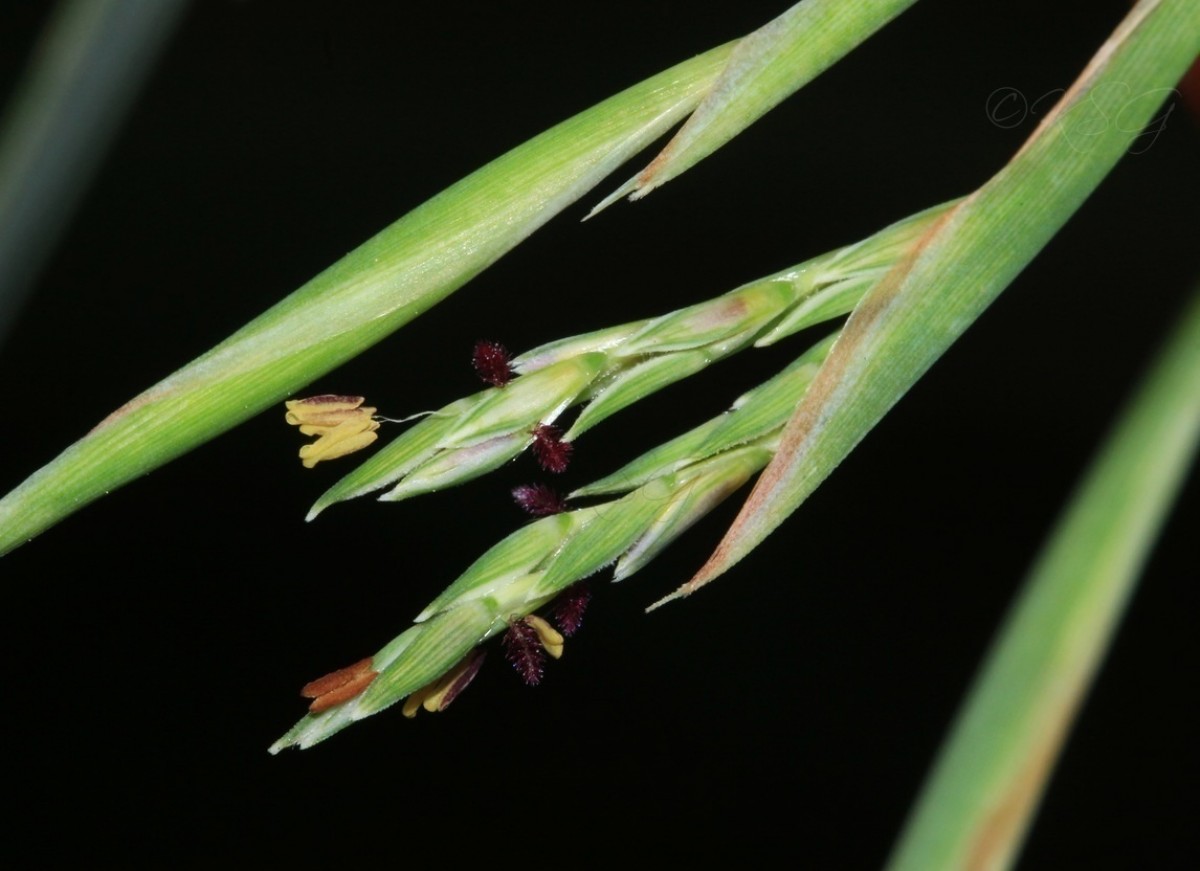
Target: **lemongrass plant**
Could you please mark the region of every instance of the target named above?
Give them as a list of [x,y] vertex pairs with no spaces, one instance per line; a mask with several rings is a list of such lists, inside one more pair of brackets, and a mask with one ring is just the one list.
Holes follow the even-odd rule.
[[[629,575],[693,520],[765,465],[765,473],[714,558],[678,594],[690,593],[743,558],[800,504],[1073,214],[1119,158],[1139,143],[1139,130],[1153,121],[1172,85],[1197,51],[1200,26],[1194,6],[1179,0],[1140,3],[1107,42],[1098,30],[1094,37],[1095,58],[1051,113],[1049,100],[1026,115],[1028,140],[1022,148],[1013,140],[1011,161],[992,176],[1005,157],[999,153],[932,197],[922,190],[887,215],[874,209],[871,185],[848,198],[835,189],[825,197],[796,197],[788,203],[787,224],[801,212],[820,216],[807,224],[809,234],[844,207],[848,213],[870,212],[873,218],[854,220],[852,234],[838,228],[815,244],[788,227],[787,255],[771,252],[772,264],[708,280],[729,249],[754,246],[750,236],[685,247],[690,259],[700,263],[703,282],[660,280],[635,290],[637,305],[613,306],[615,321],[596,314],[599,293],[584,303],[578,271],[559,267],[560,251],[531,239],[528,248],[552,267],[545,285],[504,288],[506,301],[464,336],[455,336],[469,316],[468,308],[452,308],[448,320],[436,311],[423,315],[431,328],[409,328],[395,344],[414,343],[428,356],[430,348],[453,342],[464,360],[471,341],[490,335],[522,345],[676,308],[686,313],[587,334],[583,343],[551,344],[513,360],[519,378],[463,402],[466,423],[456,422],[443,409],[411,427],[410,433],[440,433],[416,456],[395,457],[415,441],[359,403],[336,413],[353,424],[355,445],[372,441],[376,435],[395,439],[321,498],[316,509],[378,487],[401,485],[397,497],[435,488],[494,466],[503,465],[535,438],[535,430],[576,402],[590,402],[569,428],[572,440],[602,418],[688,373],[711,380],[715,373],[698,374],[709,362],[782,331],[803,304],[806,291],[847,290],[822,316],[838,316],[855,306],[836,346],[822,345],[790,370],[794,392],[770,405],[769,426],[750,413],[783,382],[774,381],[740,401],[732,412],[663,445],[613,476],[610,468],[585,467],[587,475],[601,479],[574,492],[581,506],[532,523],[502,539],[441,595],[435,591],[468,561],[472,531],[454,517],[420,534],[413,512],[441,514],[437,501],[396,506],[346,506],[299,533],[306,544],[275,545],[291,555],[271,602],[298,596],[312,599],[316,612],[300,646],[322,645],[313,667],[344,651],[373,646],[406,624],[411,612],[404,607],[363,605],[365,583],[390,592],[402,585],[404,600],[432,601],[412,627],[373,656],[305,687],[313,712],[274,746],[308,745],[365,716],[403,699],[406,714],[422,706],[438,711],[455,698],[480,664],[469,652],[493,634],[513,633],[509,656],[533,670],[541,653],[562,654],[563,640],[537,613],[581,578],[616,560],[618,577]],[[363,368],[352,366],[308,389],[310,382],[357,354],[474,277],[491,294],[500,290],[482,270],[563,209],[585,196],[578,215],[597,214],[579,233],[604,234],[635,216],[615,204],[623,194],[645,195],[710,153],[797,88],[840,60],[839,69],[853,70],[859,53],[850,51],[913,3],[803,2],[791,8],[748,39],[699,54],[550,130],[454,185],[309,282],[302,289],[169,378],[136,396],[74,445],[0,501],[0,553],[16,548],[93,500],[159,466],[262,409],[269,409],[274,454],[283,438],[275,431],[285,400],[316,393],[361,391],[385,416],[438,407],[446,398],[420,384],[429,367],[425,360],[391,371],[391,379],[404,385],[405,395],[388,398],[370,389],[368,371],[382,369],[377,351]],[[993,776],[1002,759],[1021,759],[1022,747],[1018,741],[1001,756],[999,749],[985,759],[993,767],[976,775],[969,765],[953,765],[951,799],[931,799],[932,811],[922,810],[897,855],[904,867],[957,867],[937,853],[946,843],[921,832],[946,832],[943,823],[964,807],[981,808],[974,818],[954,821],[961,843],[985,842],[1003,862],[1011,860],[1024,830],[1020,824],[998,830],[986,824],[994,817],[993,796],[1002,794]],[[907,237],[899,254],[871,264],[838,263],[849,271],[822,285],[804,287],[805,272],[787,269],[705,304],[695,300],[854,238],[863,238],[896,216],[963,193],[969,194],[926,216],[916,237]],[[204,572],[204,576],[263,579],[271,572],[255,551],[232,541],[171,553],[169,535],[163,541],[134,539],[130,563],[154,568],[157,576]],[[605,422],[605,429],[580,441],[578,462],[587,464],[589,447],[605,441],[599,434],[631,415],[652,417],[654,406],[670,408],[670,427],[658,426],[658,438],[650,438],[649,425],[616,430],[614,438],[627,448],[621,461],[692,425],[744,388],[724,385],[682,411],[668,398],[641,404]],[[95,667],[81,654],[57,671],[77,682],[94,673],[104,691],[97,704],[110,705],[117,675],[145,674],[141,684],[178,684],[189,657],[179,655],[180,632],[150,647],[156,654],[133,669]],[[205,524],[237,504],[247,517],[278,507],[245,475],[231,481],[207,473],[178,498],[208,504]],[[222,680],[202,686],[206,701],[199,718],[209,720],[248,706],[246,694],[277,654],[275,648],[231,662]],[[746,306],[762,305],[747,324],[724,324],[710,335],[691,333],[681,347],[673,347],[661,330],[689,321],[687,316],[717,310],[731,299]],[[690,121],[661,155],[622,186],[623,173],[596,189],[602,178],[698,106]],[[714,194],[739,211],[734,226],[781,225],[779,214],[765,220],[753,186],[743,177],[731,188],[714,187]],[[992,711],[1004,708],[1016,734],[1032,724],[1035,739],[1039,735],[1037,707],[1002,685],[1000,691],[981,689]],[[784,561],[741,575],[770,574],[773,583],[801,589],[814,580],[802,546],[789,545]],[[751,708],[789,679],[786,675],[758,683],[744,666],[735,681],[724,683],[726,702],[734,697]],[[743,617],[721,631],[718,645],[756,644],[793,633],[792,620],[778,623],[764,636]],[[9,566],[47,554],[56,539],[85,536],[91,508],[79,520],[4,558]],[[505,424],[488,434],[503,443],[480,463],[464,467],[479,420],[492,413]],[[822,168],[791,157],[801,139],[816,139],[832,122],[809,119],[804,132],[775,157],[787,161],[787,174],[821,176]],[[551,397],[528,387],[556,366],[572,370],[571,384]],[[1028,788],[1017,797],[1025,803],[1004,819],[1027,819],[1054,758],[1036,768],[1041,783],[1021,781]],[[862,506],[855,504],[849,536],[872,551],[884,525],[858,520]],[[550,333],[519,332],[522,315],[550,308],[561,317]],[[504,742],[479,742],[467,737],[452,749],[456,757],[510,753]],[[1079,659],[1094,662],[1111,635],[1111,611]],[[896,128],[872,142],[872,155],[890,154],[912,132]],[[387,524],[383,548],[361,549],[362,528]],[[850,635],[861,636],[873,607],[886,607],[864,595]],[[1157,403],[1161,416],[1193,402],[1184,389]],[[1007,339],[1014,356],[1003,363],[1018,369],[1027,346],[1018,330]],[[423,784],[431,790],[446,777],[447,755],[439,756]],[[643,262],[622,263],[621,281],[633,285],[647,273]],[[428,732],[388,733],[388,740],[408,745],[430,740]],[[351,239],[339,238],[339,252],[353,246],[384,222],[382,218]],[[255,541],[251,523],[231,523],[224,536],[250,535]],[[1014,386],[1011,396],[994,397],[1006,414],[1017,414]],[[1045,618],[1073,625],[1080,617],[1064,609]],[[519,401],[524,393],[526,404],[511,418],[500,400]],[[1165,476],[1177,483],[1187,466],[1180,458]],[[1076,694],[1086,693],[1087,667],[1074,677]],[[672,187],[701,182],[702,165]],[[320,438],[327,434],[325,423],[307,423],[296,420]],[[853,246],[807,263],[820,262],[865,249]],[[201,457],[228,456],[218,444],[201,453]],[[62,412],[42,410],[40,395],[33,421]],[[156,671],[160,661],[173,663],[168,680]],[[134,499],[145,484],[137,483],[120,499]],[[328,487],[324,462],[312,474]],[[175,355],[164,367],[176,367],[191,354]],[[1085,611],[1094,606],[1085,589],[1079,598]],[[506,521],[485,526],[484,534],[512,525]],[[885,582],[890,588],[912,580],[889,576]],[[876,88],[887,89],[891,76],[877,76]],[[1009,119],[992,113],[988,119],[998,128]],[[620,264],[627,239],[609,260]],[[640,249],[640,256],[667,256],[664,251]],[[239,721],[234,717],[219,730],[229,734]],[[888,638],[887,627],[875,622],[876,636]],[[108,403],[98,385],[92,387],[97,402]],[[759,420],[751,430],[738,430],[748,418]],[[1075,550],[1096,544],[1085,534]],[[979,802],[959,800],[974,788]],[[722,679],[719,667],[708,678],[716,686]],[[96,729],[105,729],[109,718],[95,717]],[[886,180],[907,176],[899,165]],[[637,209],[673,195],[662,192]],[[587,101],[576,101],[563,114],[581,109]],[[428,551],[438,559],[433,563],[417,555]],[[205,493],[210,479],[221,493]],[[660,58],[660,69],[680,58]],[[877,589],[872,595],[885,600],[889,592]],[[468,708],[456,721],[475,718]],[[221,656],[221,643],[205,648]],[[487,765],[478,761],[470,771],[481,772]],[[926,417],[953,416],[939,409]],[[442,717],[437,728],[455,729]],[[870,485],[860,501],[871,503]],[[819,621],[809,624],[809,632],[820,631]],[[668,305],[659,295],[676,293]],[[663,573],[668,576],[680,566],[673,563]],[[217,333],[197,343],[201,350]],[[1154,531],[1140,531],[1143,543]],[[277,673],[268,682],[277,690]],[[1167,486],[1158,498],[1170,498]]]

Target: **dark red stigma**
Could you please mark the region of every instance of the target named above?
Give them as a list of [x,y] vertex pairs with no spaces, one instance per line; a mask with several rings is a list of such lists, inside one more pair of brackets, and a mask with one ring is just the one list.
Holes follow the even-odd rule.
[[518,485],[511,491],[513,498],[519,506],[529,514],[538,517],[556,514],[567,510],[566,502],[560,494],[548,485],[540,484]]
[[502,640],[506,657],[527,685],[532,686],[539,684],[542,678],[546,655],[536,630],[522,618],[511,623]]
[[566,637],[573,636],[581,626],[583,616],[591,598],[592,593],[589,584],[585,581],[576,583],[567,589],[555,600],[551,616],[559,631]]
[[567,468],[573,451],[572,443],[562,440],[562,432],[554,425],[542,424],[536,427],[533,432],[534,441],[532,447],[535,458],[541,467],[548,472],[561,473]]
[[502,387],[510,381],[514,374],[510,365],[510,355],[506,348],[500,343],[487,340],[478,340],[474,347],[472,357],[472,365],[478,375],[485,383],[498,387]]

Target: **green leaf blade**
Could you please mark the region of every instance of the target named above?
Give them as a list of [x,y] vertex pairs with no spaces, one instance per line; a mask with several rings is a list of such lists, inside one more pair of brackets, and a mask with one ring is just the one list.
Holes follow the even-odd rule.
[[21,544],[89,502],[193,448],[285,398],[398,329],[468,281],[686,115],[702,97],[727,60],[732,46],[723,46],[678,65],[591,108],[517,147],[409,213],[199,358],[129,402],[0,501],[0,555]]

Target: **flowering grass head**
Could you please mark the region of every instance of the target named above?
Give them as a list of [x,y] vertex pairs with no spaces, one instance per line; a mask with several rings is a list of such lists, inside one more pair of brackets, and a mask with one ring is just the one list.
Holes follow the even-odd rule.
[[565,640],[578,630],[591,593],[584,580],[611,565],[618,580],[632,575],[718,503],[740,487],[768,462],[783,424],[834,342],[833,337],[819,343],[779,375],[739,399],[729,411],[647,454],[585,491],[612,497],[606,501],[545,516],[511,534],[480,557],[415,618],[415,624],[367,661],[375,675],[363,690],[335,705],[312,711],[272,747],[273,753],[287,746],[310,747],[355,721],[402,701],[406,715],[423,708],[441,710],[478,669],[478,660],[468,658],[495,636],[502,635],[505,656],[528,685],[542,682],[548,660],[562,656]]

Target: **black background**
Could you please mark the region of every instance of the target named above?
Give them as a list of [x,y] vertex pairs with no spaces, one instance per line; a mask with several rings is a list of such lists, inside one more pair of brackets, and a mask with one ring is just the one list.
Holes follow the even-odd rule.
[[[1065,229],[805,506],[736,570],[690,600],[644,617],[640,609],[690,576],[737,509],[735,498],[628,583],[600,587],[583,630],[538,689],[526,689],[497,654],[450,712],[406,721],[393,709],[312,750],[269,757],[265,748],[303,713],[300,684],[378,649],[477,555],[522,521],[506,490],[539,474],[528,457],[472,485],[401,505],[346,504],[305,525],[306,506],[353,462],[304,471],[294,456],[300,441],[276,409],[97,503],[2,560],[8,834],[48,859],[72,854],[185,865],[241,856],[269,865],[320,860],[583,862],[598,855],[690,856],[787,857],[804,867],[873,868],[883,861],[958,701],[1046,530],[1195,279],[1198,129],[1175,99],[1163,133],[1140,142]],[[0,489],[6,491],[127,398],[180,366],[413,206],[523,139],[672,63],[753,29],[787,4],[457,4],[200,2],[183,21],[0,356],[0,392],[6,402]],[[996,88],[1015,87],[1031,101],[1068,84],[1123,14],[1124,2],[924,2],[722,151],[644,201],[577,221],[623,172],[437,308],[309,390],[360,393],[393,417],[438,406],[477,387],[467,359],[474,339],[494,336],[516,349],[708,298],[978,186],[1017,149],[1039,116],[1005,128],[990,122],[985,103]],[[1022,868],[1188,867],[1194,860],[1194,634],[1198,495],[1194,480],[1184,492],[1051,786]],[[565,485],[579,485],[716,412],[806,346],[804,338],[728,361],[615,419],[581,441]],[[0,38],[5,94],[31,47],[46,10],[11,4]]]

